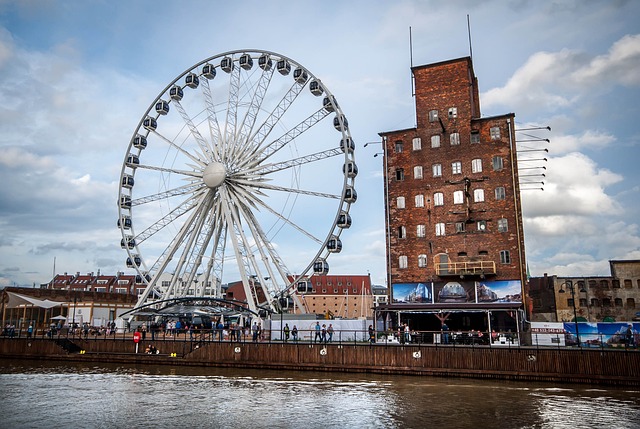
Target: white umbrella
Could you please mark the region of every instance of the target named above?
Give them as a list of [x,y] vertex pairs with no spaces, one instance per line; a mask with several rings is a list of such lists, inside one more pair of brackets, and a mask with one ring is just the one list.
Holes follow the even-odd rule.
[[51,320],[66,320],[67,318],[61,315],[53,317],[52,316]]

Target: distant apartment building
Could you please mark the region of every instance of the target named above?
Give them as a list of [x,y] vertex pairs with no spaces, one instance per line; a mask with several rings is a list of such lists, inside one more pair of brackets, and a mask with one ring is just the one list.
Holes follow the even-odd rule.
[[373,310],[376,299],[372,290],[371,279],[369,275],[314,275],[305,280],[298,282],[294,308],[292,302],[291,311],[297,314],[304,313],[312,313],[332,318],[373,318]]
[[615,322],[640,320],[640,260],[610,260],[610,276],[578,276],[564,277],[555,275],[539,277],[533,277],[529,279],[529,293],[532,303],[532,313],[531,320],[541,322],[569,322],[573,321],[596,322]]

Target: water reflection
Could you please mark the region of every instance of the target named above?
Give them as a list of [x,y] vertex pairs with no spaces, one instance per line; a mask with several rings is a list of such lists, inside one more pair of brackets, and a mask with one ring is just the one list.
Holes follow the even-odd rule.
[[473,380],[308,372],[289,372],[207,368],[175,368],[160,366],[79,365],[31,363],[4,361],[0,373],[0,415],[4,416],[2,426],[10,428],[70,427],[95,428],[167,427],[184,428],[210,427],[337,428],[419,428],[428,427],[473,428],[598,428],[602,427],[631,428],[640,427],[640,392],[627,389],[597,388]]

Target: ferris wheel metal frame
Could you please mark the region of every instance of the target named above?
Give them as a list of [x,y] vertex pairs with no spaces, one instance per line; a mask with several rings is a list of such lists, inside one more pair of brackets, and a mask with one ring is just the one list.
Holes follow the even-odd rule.
[[[142,116],[129,142],[121,169],[117,204],[121,246],[127,253],[126,266],[136,271],[138,280],[146,285],[135,308],[170,299],[195,296],[223,298],[222,285],[240,281],[250,310],[282,311],[292,298],[305,311],[296,296],[296,284],[311,273],[324,274],[329,272],[328,255],[342,251],[341,233],[351,226],[350,207],[357,200],[355,150],[346,118],[335,98],[321,80],[295,60],[274,52],[250,49],[230,51],[207,58],[182,72],[161,91]],[[294,272],[286,266],[283,251],[296,261]]]

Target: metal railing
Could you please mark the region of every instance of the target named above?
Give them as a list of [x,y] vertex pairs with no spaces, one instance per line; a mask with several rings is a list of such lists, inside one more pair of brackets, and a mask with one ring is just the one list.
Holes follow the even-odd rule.
[[339,345],[362,344],[389,346],[402,345],[448,347],[518,347],[522,345],[537,347],[623,349],[637,349],[640,342],[640,334],[635,333],[630,337],[624,333],[611,334],[595,333],[580,333],[580,344],[573,333],[539,335],[510,332],[493,332],[452,330],[448,331],[414,331],[406,332],[394,330],[374,332],[372,337],[368,330],[335,330],[332,334],[319,332],[314,329],[298,330],[297,335],[290,332],[288,337],[279,330],[263,330],[256,332],[247,327],[239,330],[223,329],[185,329],[141,331],[121,329],[114,330],[104,329],[65,328],[60,329],[39,329],[30,335],[25,329],[8,330],[4,328],[0,334],[2,338],[99,341],[133,341],[135,332],[140,332],[140,341],[146,344],[153,342],[186,342],[201,344],[216,342],[236,343],[299,344],[335,344]]

